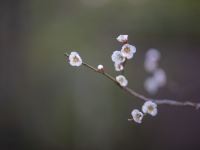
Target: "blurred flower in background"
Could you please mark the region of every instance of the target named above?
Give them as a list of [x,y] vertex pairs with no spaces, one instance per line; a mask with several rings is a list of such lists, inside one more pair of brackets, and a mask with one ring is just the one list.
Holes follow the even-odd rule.
[[166,85],[167,79],[165,71],[159,67],[159,60],[161,59],[161,55],[159,51],[156,49],[152,49],[151,47],[146,53],[146,55],[144,63],[144,67],[147,72],[151,74],[151,76],[146,79],[144,83],[144,86],[146,90],[148,93],[153,95],[157,93],[159,89],[160,88]]

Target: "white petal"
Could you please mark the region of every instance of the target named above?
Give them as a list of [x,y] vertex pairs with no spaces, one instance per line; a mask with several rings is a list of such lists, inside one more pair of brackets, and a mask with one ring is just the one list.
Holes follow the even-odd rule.
[[117,40],[118,41],[123,43],[128,41],[128,35],[120,35],[116,38]]
[[151,116],[156,116],[158,112],[157,108],[152,111],[150,113]]

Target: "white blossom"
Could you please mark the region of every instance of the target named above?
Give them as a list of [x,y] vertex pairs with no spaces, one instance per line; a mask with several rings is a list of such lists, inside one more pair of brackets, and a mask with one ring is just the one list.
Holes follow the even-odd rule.
[[103,70],[104,69],[103,65],[99,64],[97,67],[98,70]]
[[144,65],[146,71],[151,73],[155,71],[158,67],[158,61],[160,60],[161,56],[160,52],[157,50],[152,48],[148,50],[146,54]]
[[159,51],[156,49],[152,48],[148,50],[146,54],[146,59],[148,59],[150,61],[159,61],[161,57],[161,55]]
[[156,94],[160,87],[162,87],[166,84],[167,80],[166,74],[164,70],[160,68],[159,67],[158,61],[160,60],[161,56],[160,52],[158,50],[154,49],[149,49],[146,54],[145,62],[144,63],[144,67],[146,71],[152,74],[152,77],[147,78],[144,84],[144,86],[148,93],[152,94]]
[[128,44],[124,44],[122,47],[121,52],[123,57],[127,58],[128,59],[134,58],[133,57],[136,52],[136,47],[132,45]]
[[120,85],[124,87],[128,85],[128,80],[122,75],[118,75],[117,77],[116,75],[116,80]]
[[157,69],[153,72],[153,76],[151,77],[149,77],[145,80],[144,85],[145,88],[147,92],[153,95],[154,94],[156,94],[160,87],[162,87],[166,84],[167,80],[166,74],[165,73],[163,69]]
[[149,77],[145,80],[144,85],[144,87],[146,91],[150,94],[152,94],[152,95],[157,93],[159,88],[159,86],[157,82],[154,77]]
[[153,76],[159,87],[161,87],[165,85],[167,80],[166,74],[164,70],[162,69],[158,69],[154,72]]
[[80,56],[77,52],[71,52],[69,56],[69,62],[71,66],[77,66],[77,67],[82,65],[82,60]]
[[112,61],[115,63],[119,64],[124,62],[125,61],[125,57],[123,57],[121,52],[119,51],[114,51],[111,57]]
[[140,124],[141,123],[142,123],[143,116],[144,116],[142,112],[141,113],[138,109],[134,109],[131,113],[132,117],[135,122]]
[[128,41],[128,35],[120,35],[116,38],[117,40],[118,41],[122,43],[124,43]]
[[145,59],[144,66],[145,70],[150,73],[154,72],[158,67],[158,63],[155,61],[153,61],[149,59]]
[[115,66],[115,70],[118,71],[122,71],[124,68],[125,67],[121,64],[115,63],[114,66]]
[[147,113],[153,116],[156,116],[158,111],[157,108],[157,104],[151,101],[148,101],[144,103],[142,107],[142,109],[143,113]]

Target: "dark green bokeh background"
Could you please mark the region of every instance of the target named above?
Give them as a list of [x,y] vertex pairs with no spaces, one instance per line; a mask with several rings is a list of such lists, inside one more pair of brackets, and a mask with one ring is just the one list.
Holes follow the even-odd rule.
[[159,113],[157,117],[145,117],[143,125],[138,125],[127,121],[133,108],[140,108],[143,102],[128,95],[102,76],[97,75],[86,68],[74,68],[67,64],[63,55],[66,47],[69,51],[78,50],[84,60],[93,65],[103,64],[110,73],[115,74],[110,57],[113,51],[120,48],[120,44],[114,39],[120,34],[129,34],[130,43],[136,45],[137,53],[134,59],[129,62],[126,74],[130,86],[141,93],[150,96],[143,90],[143,82],[148,75],[143,69],[144,56],[147,49],[152,47],[160,50],[162,54],[161,66],[165,69],[168,79],[166,87],[160,90],[155,97],[176,99],[181,101],[185,100],[200,101],[200,25],[200,1],[194,0],[68,0],[0,0],[0,7],[0,89],[0,149],[5,150],[87,150],[129,150],[150,149],[174,150],[181,149],[200,150],[200,112],[191,108],[163,106],[159,107]]

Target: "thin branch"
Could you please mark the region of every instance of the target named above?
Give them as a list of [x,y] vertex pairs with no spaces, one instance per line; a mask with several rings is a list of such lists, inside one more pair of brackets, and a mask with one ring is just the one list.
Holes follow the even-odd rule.
[[164,99],[160,100],[155,100],[153,101],[159,105],[164,104],[168,105],[181,106],[190,106],[195,108],[198,109],[200,108],[200,103],[196,103],[188,101],[186,101],[182,102],[168,99]]
[[[82,64],[86,67],[92,70],[105,76],[106,77],[110,80],[114,82],[115,84],[126,92],[133,96],[134,96],[144,101],[152,101],[159,105],[163,105],[166,104],[164,105],[180,106],[188,106],[193,107],[197,109],[200,109],[200,103],[196,103],[188,101],[182,102],[174,100],[166,99],[157,99],[157,100],[145,97],[144,95],[140,94],[132,89],[128,87],[123,87],[117,82],[115,78],[108,73],[107,74],[104,70],[103,72],[98,70],[98,69],[84,62]],[[63,54],[67,57],[69,57],[69,54],[67,53]]]

